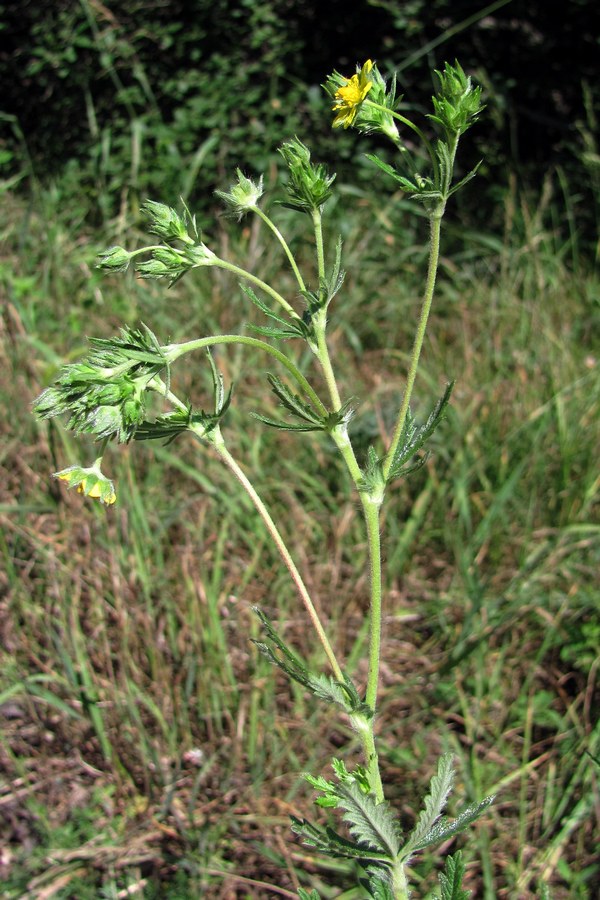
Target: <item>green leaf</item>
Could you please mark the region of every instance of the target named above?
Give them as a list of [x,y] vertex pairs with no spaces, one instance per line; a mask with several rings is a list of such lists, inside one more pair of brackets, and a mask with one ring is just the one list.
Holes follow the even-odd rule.
[[425,460],[421,459],[411,463],[410,461],[418,452],[444,419],[444,414],[452,393],[454,382],[450,382],[446,387],[445,392],[436,404],[425,423],[421,426],[417,425],[409,410],[405,424],[389,472],[388,481],[403,477],[421,467]]
[[395,900],[394,894],[388,879],[383,875],[378,873],[369,872],[370,877],[366,885],[370,897],[374,900]]
[[446,840],[465,830],[469,825],[478,819],[494,800],[494,796],[489,796],[479,803],[470,805],[459,814],[457,818],[451,821],[445,818],[436,823],[433,827],[414,848],[415,851],[421,850],[428,846],[436,844]]
[[471,892],[462,890],[462,880],[464,876],[465,869],[460,851],[446,859],[444,872],[439,874],[439,880],[441,888],[441,893],[440,900],[468,900]]
[[260,619],[266,634],[266,641],[253,640],[259,651],[293,680],[305,687],[321,700],[341,706],[350,715],[360,715],[366,718],[372,717],[372,711],[361,699],[354,685],[348,676],[344,674],[344,682],[339,682],[332,677],[322,674],[314,674],[309,671],[304,662],[295,655],[276,632],[267,616],[257,607],[253,608]]
[[309,892],[301,887],[298,890],[298,894],[299,900],[321,900],[320,896],[317,891],[313,889]]
[[314,825],[305,819],[301,820],[292,815],[291,820],[291,827],[293,832],[301,837],[306,845],[313,847],[331,857],[356,859],[390,865],[390,861],[386,854],[382,854],[360,846],[348,840],[329,827],[323,827]]
[[443,754],[438,763],[437,774],[433,776],[430,783],[429,792],[424,801],[424,807],[416,824],[402,848],[400,856],[402,860],[406,862],[417,847],[421,846],[421,841],[428,835],[444,809],[453,784],[454,778],[453,758],[452,754]]
[[[267,378],[275,395],[279,399],[282,406],[295,417],[301,420],[302,424],[292,424],[276,421],[257,413],[252,413],[253,417],[270,426],[289,431],[323,431],[330,430],[330,415],[324,417],[314,410],[314,408],[297,394],[293,393],[277,376],[268,373]],[[339,417],[337,413],[333,415]]]
[[347,823],[351,834],[359,844],[363,844],[393,859],[397,857],[400,848],[399,827],[387,803],[377,803],[373,795],[364,793],[357,782],[340,784],[337,790],[339,801],[338,807],[344,810],[343,819]]
[[406,179],[399,174],[392,166],[382,160],[374,154],[365,154],[367,159],[368,159],[372,162],[388,175],[401,184],[406,184]]

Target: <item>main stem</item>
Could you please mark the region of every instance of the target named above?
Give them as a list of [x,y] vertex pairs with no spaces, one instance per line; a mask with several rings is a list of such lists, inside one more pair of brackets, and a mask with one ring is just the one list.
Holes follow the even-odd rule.
[[[370,782],[378,802],[385,800],[374,736],[374,716],[378,692],[381,628],[382,590],[379,504],[365,492],[358,490],[366,526],[370,573],[370,622],[369,645],[369,669],[366,694],[366,702],[374,714],[368,721],[363,720],[357,728],[370,775]],[[339,411],[342,405],[326,340],[326,306],[315,315],[313,322],[316,339],[315,353],[322,368],[334,411]],[[355,485],[359,490],[363,476],[348,435],[346,425],[341,423],[331,434],[344,460]],[[325,277],[322,227],[320,211],[314,210],[313,216],[319,278],[321,282]]]

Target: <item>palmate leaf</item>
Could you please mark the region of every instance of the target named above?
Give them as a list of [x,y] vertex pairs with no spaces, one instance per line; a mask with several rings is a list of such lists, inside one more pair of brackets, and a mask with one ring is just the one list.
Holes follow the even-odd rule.
[[293,832],[301,837],[306,845],[312,847],[329,856],[336,858],[345,858],[361,860],[367,863],[372,862],[382,865],[389,865],[390,861],[388,855],[371,850],[367,847],[363,847],[345,838],[329,827],[323,827],[314,825],[307,820],[291,816],[291,827]]
[[311,673],[303,661],[293,653],[273,627],[270,621],[260,608],[254,606],[254,610],[260,619],[266,635],[266,641],[252,640],[260,652],[292,679],[306,688],[321,700],[341,706],[350,715],[358,714],[365,718],[372,718],[372,711],[361,699],[351,679],[345,673],[343,683],[330,676]]
[[441,888],[441,894],[439,900],[468,900],[471,892],[462,890],[462,880],[464,876],[465,869],[460,851],[446,859],[444,872],[439,874],[439,880]]
[[438,763],[437,774],[433,776],[430,783],[429,792],[424,801],[424,808],[420,814],[417,822],[401,851],[401,859],[406,862],[430,832],[442,813],[453,785],[454,777],[453,758],[452,754],[443,754]]

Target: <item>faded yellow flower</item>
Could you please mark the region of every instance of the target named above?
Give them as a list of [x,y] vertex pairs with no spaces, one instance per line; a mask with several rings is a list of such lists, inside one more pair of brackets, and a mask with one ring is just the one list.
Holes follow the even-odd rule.
[[116,498],[113,482],[102,473],[100,467],[101,459],[97,459],[92,467],[72,466],[54,475],[58,479],[67,483],[69,488],[76,487],[78,492],[94,499],[98,499],[105,505],[115,504]]
[[373,85],[372,81],[367,78],[373,67],[372,61],[368,59],[358,73],[354,75],[336,90],[334,96],[335,103],[332,109],[337,114],[333,122],[333,127],[338,127],[342,124],[345,129],[353,124],[359,109]]

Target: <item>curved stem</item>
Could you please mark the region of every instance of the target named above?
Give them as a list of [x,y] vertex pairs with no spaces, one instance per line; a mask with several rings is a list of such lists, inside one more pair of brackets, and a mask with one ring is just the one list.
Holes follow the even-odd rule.
[[412,350],[406,386],[401,406],[390,446],[386,455],[383,466],[384,478],[388,477],[407,417],[412,393],[415,381],[429,315],[434,293],[439,257],[441,225],[441,220],[443,213],[443,205],[430,217],[430,249],[426,284],[419,321]]
[[297,319],[301,318],[283,296],[268,284],[256,276],[246,270],[220,258],[216,258],[208,263],[202,263],[203,267],[214,266],[230,272],[257,286],[275,300],[292,318]]
[[213,335],[177,344],[164,345],[162,349],[171,364],[182,355],[204,347],[221,344],[241,344],[259,349],[271,355],[285,367],[318,410],[324,416],[328,411],[306,378],[293,362],[283,353],[273,346],[262,340],[247,336],[231,334],[227,335]]
[[264,223],[268,226],[275,235],[286,255],[299,285],[300,291],[304,292],[306,289],[305,284],[295,259],[287,242],[278,228],[266,213],[257,206],[253,206],[252,211],[261,218]]
[[[344,676],[301,575],[296,566],[282,536],[260,496],[237,462],[228,450],[223,439],[218,424],[209,436],[208,441],[214,448],[221,459],[229,469],[248,495],[264,523],[289,573],[306,609],[337,680],[343,682]],[[186,409],[185,404],[156,376],[152,388],[159,391],[174,405],[181,409]],[[202,444],[207,442],[207,437],[203,427],[199,425],[189,429]]]
[[410,120],[399,113],[383,105],[366,98],[364,102],[365,104],[390,114],[394,118],[401,122],[412,130],[420,139],[423,143],[434,167],[436,171],[438,165],[436,157],[431,144],[424,134],[421,129]]
[[325,632],[305,584],[279,531],[265,505],[250,481],[228,450],[217,427],[211,437],[211,442],[220,457],[241,485],[248,495],[264,523],[296,587],[322,645],[336,679],[342,682],[344,681],[343,673]]

